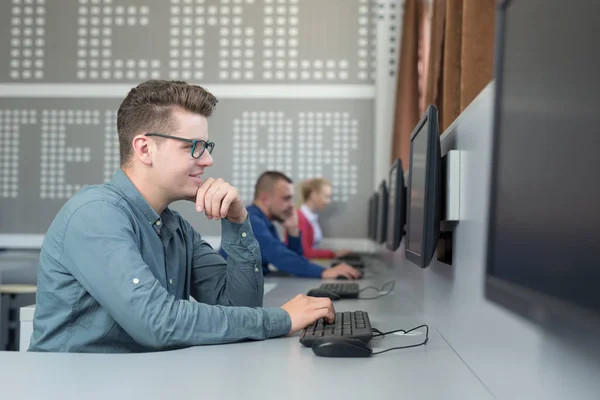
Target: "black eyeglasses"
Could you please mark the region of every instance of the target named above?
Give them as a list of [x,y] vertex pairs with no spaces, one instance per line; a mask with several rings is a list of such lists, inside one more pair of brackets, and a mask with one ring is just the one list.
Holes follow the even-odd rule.
[[181,141],[188,143],[192,145],[191,152],[191,156],[196,159],[199,159],[207,148],[211,155],[216,143],[202,140],[184,138],[163,134],[152,132],[144,134],[144,136],[150,137],[151,136],[173,139]]

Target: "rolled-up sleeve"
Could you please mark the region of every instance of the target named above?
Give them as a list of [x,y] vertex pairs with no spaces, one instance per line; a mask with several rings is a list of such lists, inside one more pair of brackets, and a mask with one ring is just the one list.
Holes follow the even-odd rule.
[[192,266],[192,296],[200,302],[230,306],[239,306],[258,307],[262,306],[264,291],[264,281],[262,271],[260,250],[253,233],[251,224],[249,219],[240,224],[223,219],[221,245],[228,254],[227,261],[219,254],[190,227],[194,240],[194,246]]
[[[176,299],[162,287],[140,255],[136,235],[125,211],[117,204],[101,201],[92,201],[79,208],[70,218],[63,243],[63,250],[59,260],[79,282],[83,287],[129,335],[139,344],[155,349],[179,348],[195,345],[233,342],[245,339],[264,339],[285,334],[290,330],[291,322],[285,310],[278,308],[229,307],[199,303]],[[253,285],[259,284],[255,276]]]

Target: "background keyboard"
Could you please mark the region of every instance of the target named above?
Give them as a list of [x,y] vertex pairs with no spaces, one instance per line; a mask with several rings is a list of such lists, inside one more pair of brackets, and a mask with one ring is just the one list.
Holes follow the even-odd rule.
[[355,283],[324,283],[320,285],[320,288],[329,290],[338,294],[342,298],[357,298],[359,294],[359,284]]
[[352,312],[337,312],[335,315],[335,320],[332,324],[328,324],[324,319],[320,319],[313,324],[302,331],[300,339],[300,343],[307,347],[311,347],[315,340],[320,337],[327,336],[341,336],[359,339],[364,342],[368,342],[372,339],[373,335],[371,326],[367,312],[361,311],[356,311]]

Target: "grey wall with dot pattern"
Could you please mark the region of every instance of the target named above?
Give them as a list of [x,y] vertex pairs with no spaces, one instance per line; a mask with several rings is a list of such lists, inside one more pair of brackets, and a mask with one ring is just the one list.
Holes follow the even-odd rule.
[[[206,174],[225,178],[239,188],[245,202],[251,202],[254,181],[264,169],[279,169],[298,180],[322,175],[334,183],[334,203],[321,218],[326,236],[353,238],[366,237],[366,203],[373,186],[373,98],[339,99],[335,88],[350,85],[374,86],[375,2],[362,0],[8,0],[0,3],[0,133],[0,234],[43,234],[64,202],[83,186],[108,181],[118,166],[118,144],[116,130],[116,111],[122,99],[122,95],[96,97],[97,83],[134,85],[148,78],[183,79],[196,83],[238,88],[245,84],[274,86],[273,94],[222,98],[209,122],[209,137],[217,143],[214,153],[215,163]],[[219,235],[219,224],[196,215],[191,204],[180,203],[173,205],[204,235]],[[276,96],[289,90],[289,85],[312,84],[334,94],[329,98]],[[78,97],[47,96],[48,91],[64,92],[64,84],[78,84]],[[19,95],[19,87],[47,85],[44,96]],[[1,94],[9,86],[12,94]]]
[[0,3],[0,51],[3,61],[0,65],[0,80],[16,82],[134,82],[151,78],[196,80],[233,83],[243,82],[262,83],[284,82],[373,83],[373,65],[372,50],[375,45],[375,3],[368,0],[60,0],[5,0]]

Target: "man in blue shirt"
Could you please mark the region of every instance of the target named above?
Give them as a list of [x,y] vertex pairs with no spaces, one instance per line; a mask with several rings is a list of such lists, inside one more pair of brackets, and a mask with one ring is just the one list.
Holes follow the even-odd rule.
[[[119,108],[117,120],[121,160],[121,166],[110,182],[85,188],[70,199],[58,213],[47,232],[41,250],[37,297],[30,351],[95,352],[140,352],[173,349],[196,345],[232,342],[248,339],[265,339],[298,331],[320,318],[334,319],[334,310],[329,300],[300,295],[278,308],[262,308],[263,284],[260,253],[247,212],[236,189],[221,179],[200,178],[205,169],[213,164],[211,153],[215,143],[208,141],[207,120],[217,102],[216,98],[201,87],[174,81],[148,81],[131,90]],[[222,245],[231,256],[227,262],[212,249],[185,219],[167,207],[175,200],[195,201],[196,210],[211,219],[222,220]]]
[[[339,264],[332,268],[326,269],[311,262],[303,256],[300,232],[298,226],[297,214],[293,202],[293,187],[292,180],[283,173],[276,171],[265,171],[258,179],[255,187],[254,200],[253,204],[247,207],[254,232],[260,246],[263,272],[268,273],[268,265],[272,264],[280,271],[286,272],[299,277],[310,277],[328,279],[334,279],[340,276],[350,279],[357,279],[361,275],[358,270],[344,263]],[[272,221],[280,222],[288,233],[287,243],[282,242]],[[220,250],[221,255],[227,257],[227,252],[222,246]]]

